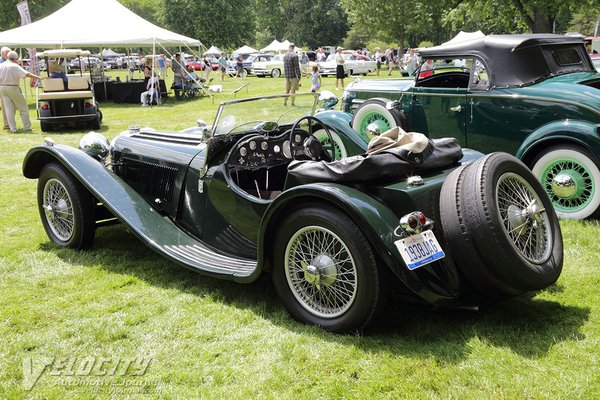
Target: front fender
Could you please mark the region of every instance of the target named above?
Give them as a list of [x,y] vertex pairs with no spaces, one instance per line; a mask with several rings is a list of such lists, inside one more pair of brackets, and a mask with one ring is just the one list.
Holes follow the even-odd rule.
[[316,113],[315,117],[321,121],[329,127],[334,129],[342,138],[347,148],[348,155],[357,155],[366,152],[367,148],[367,144],[350,125],[352,117],[350,114],[341,111],[331,110]]
[[586,121],[578,120],[562,120],[549,123],[537,129],[524,140],[515,155],[522,160],[528,160],[534,157],[542,147],[546,147],[553,142],[568,142],[575,143],[585,148],[598,155],[600,154],[600,126]]
[[271,204],[264,215],[261,224],[258,245],[258,265],[267,270],[273,268],[270,264],[269,246],[273,243],[281,219],[285,217],[285,212],[296,206],[310,202],[318,202],[331,205],[346,213],[359,227],[364,234],[376,253],[386,266],[411,290],[417,295],[430,302],[434,303],[446,298],[431,291],[422,283],[415,272],[408,269],[394,244],[397,239],[393,233],[399,222],[399,217],[392,212],[386,205],[374,198],[354,188],[334,183],[320,183],[297,186],[286,191]]
[[[249,267],[242,270],[231,269],[224,272],[223,268],[216,267],[208,258],[191,258],[182,253],[180,249],[193,248],[204,246],[201,242],[188,235],[183,231],[170,219],[162,215],[156,210],[138,193],[119,177],[100,163],[80,150],[66,146],[56,145],[34,147],[26,155],[23,165],[23,172],[25,177],[33,179],[38,178],[43,167],[50,162],[57,162],[61,164],[94,196],[116,217],[130,228],[133,233],[152,249],[163,256],[184,266],[214,277],[232,279],[241,282],[249,282],[254,280],[260,272],[253,260],[247,260]],[[208,253],[212,250],[203,248],[204,254]]]

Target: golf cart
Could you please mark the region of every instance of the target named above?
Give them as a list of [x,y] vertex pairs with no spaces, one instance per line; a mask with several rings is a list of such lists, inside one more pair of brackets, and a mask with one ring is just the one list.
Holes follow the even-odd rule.
[[[77,127],[83,125],[92,129],[99,129],[101,125],[102,115],[95,98],[89,74],[84,74],[82,57],[89,57],[90,52],[77,49],[61,49],[57,50],[49,50],[38,53],[38,57],[44,60],[48,77],[42,81],[43,92],[36,91],[37,112],[42,131],[48,131],[58,125],[65,125],[71,127]],[[79,63],[78,73],[73,74],[67,74],[67,69],[71,59]]]

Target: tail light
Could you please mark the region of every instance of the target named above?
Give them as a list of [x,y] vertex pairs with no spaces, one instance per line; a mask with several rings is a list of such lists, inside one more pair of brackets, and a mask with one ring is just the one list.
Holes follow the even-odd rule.
[[43,110],[49,110],[49,103],[45,102],[40,102],[39,105],[40,109]]
[[420,233],[423,231],[428,230],[433,228],[434,222],[426,217],[424,213],[419,211],[414,211],[407,214],[402,217],[399,222],[399,225],[394,232],[398,236],[408,236]]
[[84,103],[84,107],[86,108],[90,108],[94,106],[93,102],[89,101],[85,101]]

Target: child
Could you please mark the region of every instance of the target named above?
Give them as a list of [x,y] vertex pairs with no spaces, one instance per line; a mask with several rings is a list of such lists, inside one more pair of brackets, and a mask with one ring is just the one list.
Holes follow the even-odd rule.
[[313,65],[312,70],[313,71],[312,76],[312,82],[311,93],[315,93],[320,89],[321,85],[321,77],[318,70],[319,69],[318,65]]

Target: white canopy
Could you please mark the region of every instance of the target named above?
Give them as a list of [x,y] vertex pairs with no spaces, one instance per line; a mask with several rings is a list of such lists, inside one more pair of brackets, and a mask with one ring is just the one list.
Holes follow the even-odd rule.
[[287,47],[284,47],[281,42],[275,39],[269,45],[264,48],[260,49],[261,52],[278,52],[287,50]]
[[221,55],[222,51],[217,47],[213,45],[205,52],[203,53],[206,55]]
[[103,49],[101,53],[102,57],[107,58],[112,58],[117,57],[120,55],[111,49]]
[[201,46],[200,41],[178,34],[157,26],[140,17],[122,5],[116,0],[73,0],[62,8],[50,15],[31,24],[16,28],[0,33],[0,44],[15,47],[100,47],[104,45],[114,45],[144,47],[153,46],[156,42],[165,45],[177,45],[186,44],[190,46]]
[[249,54],[258,53],[258,50],[257,50],[246,45],[245,45],[234,51],[234,53],[239,54]]

